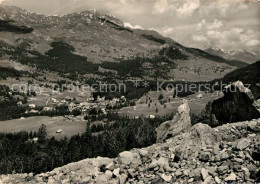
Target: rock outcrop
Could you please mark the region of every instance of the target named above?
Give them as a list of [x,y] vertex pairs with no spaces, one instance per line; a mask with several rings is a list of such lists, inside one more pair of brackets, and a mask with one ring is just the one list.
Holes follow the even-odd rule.
[[211,112],[213,114],[214,114],[219,123],[219,125],[230,122],[235,122],[249,120],[260,117],[260,113],[254,105],[254,97],[251,91],[243,85],[243,83],[239,81],[227,86],[226,87],[223,91],[224,95],[225,96],[212,102],[211,107],[212,105]]
[[183,132],[188,130],[191,126],[190,109],[186,101],[183,104],[179,106],[178,111],[174,117],[172,121],[168,121],[163,123],[156,129],[157,135],[157,142],[162,142],[168,138],[173,137]]
[[168,139],[163,143],[158,143],[146,148],[130,150],[120,153],[117,158],[101,158],[87,159],[58,168],[54,169],[53,171],[37,175],[29,174],[21,174],[0,176],[0,183],[60,183],[64,184],[75,183],[116,183],[169,183],[223,183],[227,182],[248,183],[253,183],[260,180],[260,162],[259,158],[260,136],[260,119],[252,119],[254,120],[222,125],[216,128],[212,128],[205,124],[198,123],[192,127],[188,131]]

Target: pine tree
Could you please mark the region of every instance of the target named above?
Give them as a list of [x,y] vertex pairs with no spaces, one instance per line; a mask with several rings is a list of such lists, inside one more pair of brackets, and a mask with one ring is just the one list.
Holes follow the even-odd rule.
[[47,135],[46,125],[42,124],[38,130],[37,137],[38,135],[38,142],[40,143],[44,143],[46,139]]
[[159,101],[163,99],[164,97],[161,93],[158,98]]
[[155,111],[157,114],[159,110],[158,109],[157,107]]
[[88,121],[86,127],[86,134],[87,136],[91,135],[90,121]]

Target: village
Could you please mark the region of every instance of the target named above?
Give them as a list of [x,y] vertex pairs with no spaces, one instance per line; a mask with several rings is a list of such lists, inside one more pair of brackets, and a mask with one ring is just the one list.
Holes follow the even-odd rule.
[[[73,116],[70,117],[75,117],[79,116],[80,118],[84,119],[84,117],[94,113],[106,115],[109,110],[124,106],[127,104],[127,99],[123,96],[120,97],[122,98],[114,98],[111,100],[107,100],[103,97],[98,96],[96,100],[91,96],[86,98],[84,102],[82,99],[79,102],[76,97],[73,97],[67,96],[64,98],[57,98],[50,96],[46,101],[46,105],[39,109],[39,105],[38,107],[34,102],[35,100],[37,104],[37,102],[36,98],[32,97],[28,98],[29,109],[25,111],[25,114],[33,113],[50,112],[54,111],[62,107],[67,108],[68,112],[70,112]],[[22,105],[22,101],[18,101],[18,105]]]

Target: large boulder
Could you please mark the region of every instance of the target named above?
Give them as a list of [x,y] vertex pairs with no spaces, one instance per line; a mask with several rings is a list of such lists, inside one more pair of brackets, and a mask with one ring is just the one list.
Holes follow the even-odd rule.
[[157,135],[157,142],[162,142],[168,138],[173,137],[187,130],[192,126],[191,122],[190,113],[190,109],[186,101],[183,104],[178,107],[178,111],[174,117],[172,121],[168,121],[163,123],[156,129]]
[[142,164],[142,162],[139,154],[138,153],[134,153],[129,151],[125,151],[121,153],[120,153],[118,157],[119,163],[123,164],[130,167],[131,168],[137,168],[138,166]]
[[219,122],[218,126],[219,125],[230,122],[236,122],[254,119],[260,117],[260,113],[254,105],[254,97],[250,89],[246,88],[241,81],[238,81],[225,87],[223,91],[224,95],[225,96],[212,102],[212,104],[211,113],[215,115],[215,116]]
[[179,153],[179,157],[181,160],[184,159],[188,159],[192,157],[196,157],[200,158],[201,161],[208,161],[212,159],[212,151],[214,150],[201,150],[205,148],[211,147],[214,145],[216,145],[219,140],[219,136],[215,132],[213,128],[206,124],[199,123],[195,125],[189,130],[189,131],[181,135],[180,137],[176,137],[176,139],[181,139],[182,141],[180,144],[176,145],[175,149],[176,150],[174,151]]

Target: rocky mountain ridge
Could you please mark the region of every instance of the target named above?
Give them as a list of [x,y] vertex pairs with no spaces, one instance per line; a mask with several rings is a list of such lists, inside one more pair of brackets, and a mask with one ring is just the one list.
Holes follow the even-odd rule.
[[[77,54],[88,57],[93,62],[108,61],[112,61],[122,57],[123,56],[129,59],[132,51],[136,55],[142,55],[148,52],[147,45],[149,42],[144,38],[136,38],[131,36],[131,30],[126,28],[121,21],[111,16],[108,16],[94,10],[60,16],[46,16],[33,13],[14,7],[2,6],[0,9],[0,17],[4,20],[12,20],[19,24],[34,28],[32,34],[23,35],[11,34],[14,39],[10,39],[10,33],[0,32],[2,40],[15,45],[19,44],[18,40],[28,42],[34,50],[44,53],[48,51],[51,47],[50,44],[55,40],[61,40],[75,47]],[[139,39],[146,43],[143,45],[137,44]],[[132,44],[135,45],[132,47],[133,51],[126,47]],[[126,37],[125,41],[120,41],[121,36]],[[129,40],[130,36],[133,40]]]

